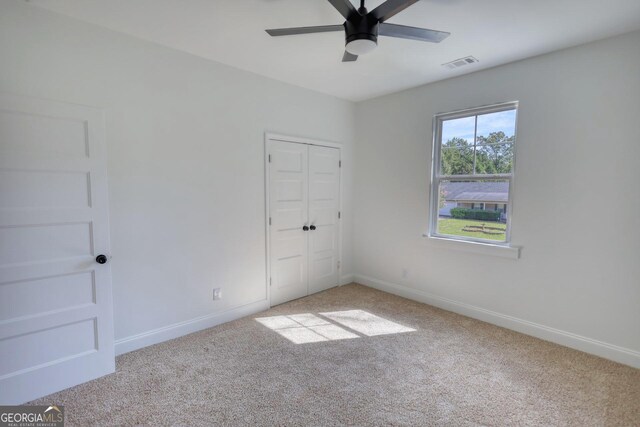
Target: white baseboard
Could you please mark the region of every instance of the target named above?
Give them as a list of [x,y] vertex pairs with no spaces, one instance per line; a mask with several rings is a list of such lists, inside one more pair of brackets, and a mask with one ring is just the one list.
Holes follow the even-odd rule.
[[115,354],[119,355],[145,347],[192,333],[263,311],[269,309],[269,303],[266,299],[258,302],[248,304],[219,313],[212,314],[177,323],[124,338],[115,341]]
[[348,275],[344,275],[340,277],[340,286],[349,284],[353,282],[354,280],[354,275],[350,274]]
[[640,352],[546,326],[514,317],[431,294],[424,291],[392,283],[361,275],[355,275],[353,280],[357,283],[450,311],[493,324],[571,348],[595,355],[640,369]]

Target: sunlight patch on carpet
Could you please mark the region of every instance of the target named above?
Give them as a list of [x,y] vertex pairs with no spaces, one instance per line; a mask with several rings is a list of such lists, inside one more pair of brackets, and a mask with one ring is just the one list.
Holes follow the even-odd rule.
[[342,311],[323,313],[319,314],[330,319],[350,329],[358,332],[367,336],[373,336],[411,332],[415,331],[415,329],[407,327],[372,314],[362,310],[350,310],[346,311]]
[[324,313],[320,313],[325,319],[311,313],[307,313],[256,318],[255,320],[270,329],[276,332],[293,343],[299,344],[358,338],[362,336],[373,336],[402,333],[415,331],[415,329],[407,327],[372,314],[362,310],[349,310]]
[[300,344],[327,341],[358,338],[359,336],[340,327],[326,320],[309,313],[286,315],[261,318],[256,318],[255,320],[294,343]]

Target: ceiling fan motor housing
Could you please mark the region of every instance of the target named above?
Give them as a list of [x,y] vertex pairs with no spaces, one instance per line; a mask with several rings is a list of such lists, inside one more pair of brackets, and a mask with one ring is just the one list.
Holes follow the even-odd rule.
[[377,44],[378,32],[378,20],[368,15],[355,16],[344,22],[345,32],[345,44],[348,44],[353,41],[358,40],[369,40]]

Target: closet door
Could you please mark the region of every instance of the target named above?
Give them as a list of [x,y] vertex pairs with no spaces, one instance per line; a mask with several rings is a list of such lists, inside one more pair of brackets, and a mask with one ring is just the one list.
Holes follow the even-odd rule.
[[308,228],[308,145],[276,141],[270,141],[268,146],[269,164],[269,184],[270,238],[271,306],[308,295],[308,240],[309,232],[302,228]]
[[309,293],[315,293],[338,285],[339,235],[340,165],[340,149],[311,145],[309,151]]

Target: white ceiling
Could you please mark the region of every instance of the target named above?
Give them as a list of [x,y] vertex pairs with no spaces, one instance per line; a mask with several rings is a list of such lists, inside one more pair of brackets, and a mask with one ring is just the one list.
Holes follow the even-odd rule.
[[[388,22],[452,32],[451,36],[439,44],[381,37],[376,50],[352,63],[341,63],[345,36],[341,33],[326,33],[272,38],[263,31],[268,28],[340,24],[345,21],[327,0],[28,0],[31,4],[206,58],[293,84],[346,99],[357,101],[603,38],[640,29],[640,0],[422,0],[394,17]],[[481,62],[455,70],[448,70],[440,64],[469,55],[475,56]],[[383,0],[367,0],[369,11]]]

